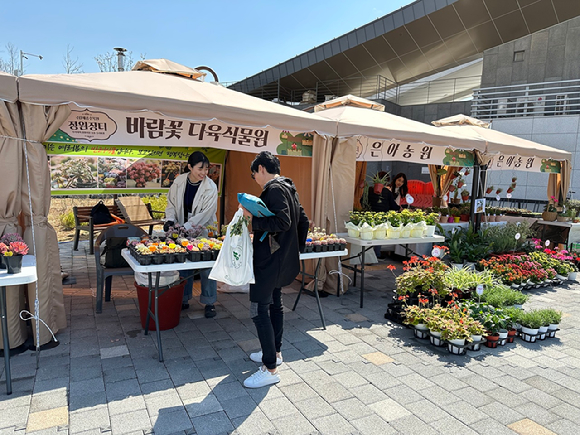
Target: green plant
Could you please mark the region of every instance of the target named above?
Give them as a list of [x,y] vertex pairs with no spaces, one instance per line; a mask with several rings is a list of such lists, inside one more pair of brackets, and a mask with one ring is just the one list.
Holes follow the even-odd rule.
[[430,311],[428,308],[424,308],[417,305],[411,305],[406,307],[404,311],[405,320],[403,322],[404,324],[411,325],[415,325],[425,323],[425,320],[428,316]]
[[151,204],[151,209],[160,212],[164,212],[167,206],[167,194],[158,194],[160,195],[155,195],[142,197],[142,201],[147,204],[147,203]]
[[452,319],[445,320],[444,327],[441,331],[441,338],[444,340],[459,340],[463,339],[467,341],[472,341],[471,337],[472,333],[468,327],[464,322],[457,322]]
[[71,209],[63,214],[59,215],[59,221],[64,230],[71,230],[75,228],[75,224],[74,215]]
[[561,311],[550,308],[546,309],[541,310],[543,318],[545,323],[543,324],[559,324],[561,321],[562,316],[562,312]]
[[439,221],[439,214],[437,213],[430,213],[426,215],[425,218],[426,225],[431,225],[429,226],[436,225]]
[[549,201],[544,208],[544,211],[551,212],[557,212],[557,208],[558,200],[553,196],[551,196]]
[[461,212],[459,208],[457,207],[454,207],[450,208],[450,214],[455,217],[460,216]]
[[472,291],[480,284],[481,284],[487,287],[494,286],[495,284],[494,278],[491,272],[486,270],[479,272],[468,270],[466,267],[461,269],[449,269],[445,276],[445,282],[448,287],[453,290],[459,290],[463,292]]
[[481,296],[481,301],[486,303],[494,307],[499,308],[508,307],[508,306],[524,304],[530,297],[517,290],[511,289],[510,287],[500,284],[497,285],[493,285],[486,288]]
[[524,312],[520,315],[519,319],[519,323],[524,327],[532,329],[537,329],[544,325],[544,321],[542,313],[538,310],[531,310],[533,311]]
[[461,189],[461,196],[464,197],[468,197],[470,193],[467,189],[463,189],[462,191]]
[[380,177],[380,172],[373,175],[375,176],[369,177],[374,185],[375,184],[380,184],[384,185],[388,183],[388,181],[390,178],[390,172],[387,172],[384,176]]
[[449,208],[441,208],[440,211],[442,216],[449,216]]
[[[484,238],[492,247],[492,252],[497,254],[516,250],[520,250],[526,241],[533,233],[531,226],[528,222],[509,222],[504,226],[494,226],[486,229]],[[520,237],[517,241],[515,237],[519,233]]]
[[451,262],[458,264],[462,263],[465,256],[465,233],[463,229],[458,228],[453,231],[449,232],[446,236],[446,244],[449,249],[449,255]]

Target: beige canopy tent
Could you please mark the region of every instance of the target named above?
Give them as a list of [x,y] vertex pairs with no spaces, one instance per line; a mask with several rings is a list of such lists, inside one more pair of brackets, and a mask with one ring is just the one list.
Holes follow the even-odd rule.
[[[109,73],[12,76],[0,73],[0,166],[4,171],[3,189],[0,193],[0,234],[17,231],[18,215],[22,212],[24,216],[24,237],[37,261],[39,304],[39,315],[54,333],[66,326],[56,233],[47,220],[50,203],[50,176],[47,164],[47,154],[42,144],[62,125],[70,113],[70,102],[80,106],[131,112],[151,111],[183,119],[200,120],[218,120],[236,125],[251,127],[264,127],[271,126],[291,131],[314,132],[324,135],[334,135],[336,126],[334,122],[284,106],[266,101],[227,89],[219,85],[192,80],[176,74],[153,74],[142,70],[117,73]],[[10,348],[18,346],[26,340],[25,323],[17,317],[23,305],[24,292],[8,291]],[[52,338],[47,328],[40,327],[40,337],[37,344],[47,343]],[[167,63],[152,62],[160,72],[167,72],[164,66],[176,67]],[[36,285],[29,285],[29,303],[35,299]],[[24,146],[27,150],[28,174],[25,165]],[[317,143],[327,141],[323,136],[318,136]],[[30,178],[30,196],[27,178],[27,173]],[[31,240],[34,226],[35,243]],[[147,69],[155,70],[150,64]]]
[[464,115],[457,115],[432,122],[434,125],[446,131],[471,138],[485,141],[485,148],[477,150],[482,164],[487,163],[491,157],[499,154],[516,155],[526,158],[531,157],[554,160],[562,162],[560,174],[551,173],[549,177],[547,195],[556,197],[560,202],[566,198],[570,183],[571,167],[572,156],[570,152],[544,145],[491,129],[489,123]]

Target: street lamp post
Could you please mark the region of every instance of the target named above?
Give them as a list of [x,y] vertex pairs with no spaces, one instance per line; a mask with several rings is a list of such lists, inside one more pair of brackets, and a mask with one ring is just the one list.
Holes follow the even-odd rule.
[[18,76],[21,76],[23,73],[23,59],[28,59],[25,55],[37,57],[41,60],[44,58],[40,55],[38,55],[30,53],[26,53],[21,50],[20,51],[20,68]]

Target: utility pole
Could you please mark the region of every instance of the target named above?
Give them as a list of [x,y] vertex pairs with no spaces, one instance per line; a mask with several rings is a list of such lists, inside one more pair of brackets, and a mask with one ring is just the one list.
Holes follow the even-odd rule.
[[23,75],[23,59],[27,59],[29,58],[25,55],[37,57],[41,60],[44,58],[40,55],[38,55],[30,53],[26,53],[21,50],[20,51],[20,69],[16,75],[19,76]]

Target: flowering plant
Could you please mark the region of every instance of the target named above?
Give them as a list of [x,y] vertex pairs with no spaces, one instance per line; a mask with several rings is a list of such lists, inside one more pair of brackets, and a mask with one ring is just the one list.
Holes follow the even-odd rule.
[[7,244],[0,242],[0,254],[7,257],[10,256],[19,256],[26,255],[29,250],[28,246],[23,242],[16,241],[11,243]]
[[190,229],[187,229],[183,226],[177,223],[174,223],[173,227],[169,227],[166,233],[166,237],[177,241],[179,239],[183,238],[190,239],[194,239],[202,234],[203,227],[198,225],[192,225]]
[[13,242],[24,242],[24,241],[21,236],[17,233],[6,233],[0,238],[0,242],[5,244],[8,245]]
[[544,211],[551,212],[557,212],[557,208],[556,207],[558,203],[558,201],[554,196],[550,196],[550,201],[546,205],[544,209]]

